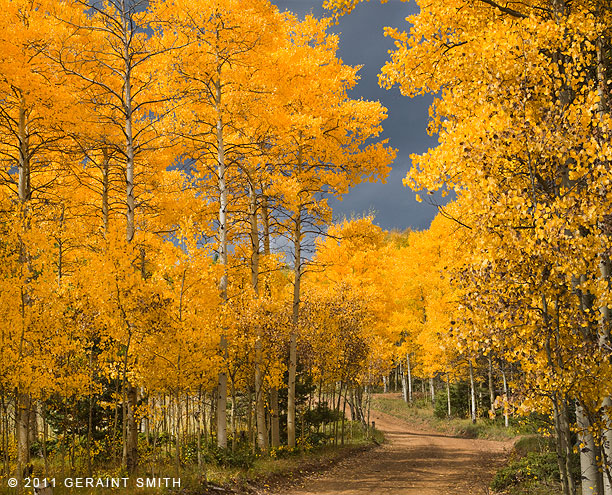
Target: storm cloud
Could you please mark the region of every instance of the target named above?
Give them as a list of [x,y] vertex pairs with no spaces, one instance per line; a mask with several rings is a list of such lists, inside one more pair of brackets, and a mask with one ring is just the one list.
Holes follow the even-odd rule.
[[[432,97],[409,98],[401,95],[398,89],[386,90],[378,87],[378,74],[388,57],[388,51],[393,48],[392,40],[384,37],[383,28],[389,26],[407,30],[409,25],[405,18],[419,11],[415,3],[392,0],[382,5],[376,0],[360,4],[350,15],[341,18],[339,23],[329,30],[339,35],[339,56],[346,64],[363,66],[360,72],[361,80],[350,96],[356,98],[362,97],[368,100],[379,100],[388,110],[388,119],[383,123],[384,131],[383,137],[388,138],[391,145],[399,151],[386,184],[366,183],[355,187],[340,201],[331,201],[336,219],[353,214],[358,215],[372,211],[376,214],[376,223],[385,229],[427,228],[438,210],[430,204],[416,202],[414,191],[402,185],[402,180],[411,166],[410,155],[414,153],[422,153],[437,143],[436,138],[427,135],[428,109],[432,102]],[[301,17],[309,13],[319,17],[330,14],[322,8],[323,0],[272,0],[282,10],[289,10]]]

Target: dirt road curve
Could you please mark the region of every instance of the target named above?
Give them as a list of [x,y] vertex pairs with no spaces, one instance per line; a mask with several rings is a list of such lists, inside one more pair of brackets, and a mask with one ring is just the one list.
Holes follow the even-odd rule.
[[341,462],[328,472],[304,480],[301,487],[292,489],[282,495],[378,495],[382,494],[405,495],[481,495],[489,493],[487,487],[495,471],[503,461],[506,450],[510,448],[510,443],[458,438],[413,429],[403,421],[379,412],[374,412],[373,417],[377,428],[385,432],[387,442],[383,446]]

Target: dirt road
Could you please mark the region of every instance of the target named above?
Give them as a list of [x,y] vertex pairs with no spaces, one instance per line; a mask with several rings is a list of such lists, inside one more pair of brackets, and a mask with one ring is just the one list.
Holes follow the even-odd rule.
[[406,422],[379,412],[374,412],[372,419],[376,422],[376,427],[384,432],[387,440],[385,444],[373,450],[341,462],[328,472],[305,479],[300,486],[283,493],[283,495],[378,495],[382,494],[405,495],[481,495],[489,493],[487,487],[495,471],[503,461],[506,450],[510,448],[510,443],[468,439],[452,437],[433,432],[426,432],[412,428]]

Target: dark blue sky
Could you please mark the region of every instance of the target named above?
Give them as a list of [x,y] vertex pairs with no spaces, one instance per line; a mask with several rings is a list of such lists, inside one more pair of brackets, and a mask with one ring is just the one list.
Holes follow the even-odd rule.
[[[428,204],[416,202],[414,191],[402,185],[402,181],[410,167],[410,154],[423,152],[437,144],[436,139],[427,135],[428,108],[432,101],[431,97],[408,98],[401,95],[398,89],[386,90],[379,87],[377,75],[388,57],[388,50],[393,48],[392,40],[383,36],[383,27],[392,26],[407,30],[409,25],[404,18],[418,11],[415,3],[392,0],[382,6],[378,0],[372,0],[358,6],[350,15],[342,17],[338,25],[332,27],[331,31],[338,34],[340,39],[339,56],[348,65],[364,65],[360,72],[361,80],[350,96],[379,101],[388,109],[388,119],[382,124],[385,130],[383,137],[388,138],[391,145],[399,151],[386,184],[362,184],[352,189],[342,202],[335,201],[331,203],[336,217],[353,214],[359,215],[373,210],[376,214],[376,223],[385,229],[427,228],[436,213],[436,208]],[[302,17],[309,12],[320,18],[329,13],[322,8],[323,0],[271,0],[282,10],[289,10]]]

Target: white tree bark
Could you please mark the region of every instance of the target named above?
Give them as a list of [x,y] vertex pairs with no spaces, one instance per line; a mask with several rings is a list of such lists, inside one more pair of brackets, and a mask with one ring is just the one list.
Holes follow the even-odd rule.
[[299,322],[300,294],[300,288],[302,272],[301,261],[301,211],[298,211],[295,218],[294,245],[295,264],[294,269],[293,313],[292,314],[292,326],[290,336],[290,352],[289,361],[288,394],[287,429],[288,447],[295,447],[296,443],[296,426],[295,422],[296,414],[295,392],[297,365],[297,333]]
[[[215,82],[215,102],[217,118],[216,128],[217,148],[217,164],[219,204],[218,227],[219,244],[218,248],[219,262],[224,269],[220,280],[219,287],[223,304],[227,303],[228,271],[227,241],[228,229],[227,221],[228,195],[226,180],[226,172],[223,119],[222,114],[222,91],[220,69],[219,65],[217,80]],[[226,416],[227,402],[227,374],[224,363],[218,375],[217,400],[217,444],[219,448],[227,449],[227,420]],[[220,351],[225,359],[227,356],[227,342],[224,328],[220,340]]]
[[504,423],[506,428],[510,427],[509,426],[509,415],[507,403],[508,399],[508,388],[506,375],[505,370],[505,369],[502,365],[502,371],[501,369],[502,375],[503,385],[504,397],[505,401],[504,408]]
[[452,413],[451,406],[450,385],[449,375],[447,372],[446,377],[446,381],[447,401],[447,414],[450,419]]
[[488,359],[488,383],[489,387],[490,405],[491,411],[495,414],[495,394],[493,378],[493,374],[492,357],[489,352]]
[[602,492],[599,491],[600,483],[599,478],[600,474],[598,469],[596,456],[598,451],[591,433],[589,429],[590,424],[583,408],[576,402],[576,416],[578,431],[581,473],[581,480],[582,486],[581,491],[582,495],[598,495]]
[[406,355],[406,360],[407,364],[406,368],[407,372],[408,390],[408,400],[412,405],[413,399],[413,386],[411,372],[410,355],[408,352]]
[[470,387],[470,401],[471,417],[472,423],[476,424],[476,403],[475,392],[474,377],[472,360],[470,358],[469,363]]
[[408,402],[408,397],[407,378],[404,369],[404,368],[400,362],[401,377],[402,391],[402,397],[405,402]]
[[[287,421],[287,435],[289,447],[295,447],[296,443],[296,401],[295,392],[297,365],[297,333],[299,324],[301,279],[303,271],[302,266],[302,213],[303,205],[299,203],[294,219],[294,230],[293,234],[294,250],[294,281],[292,323],[290,337],[290,350],[288,375],[288,398]],[[302,151],[301,146],[298,148],[297,165],[296,171],[300,175],[302,171]]]
[[431,399],[431,404],[433,408],[435,405],[435,391],[434,382],[434,378],[433,376],[429,378],[429,383]]
[[[22,208],[22,220],[26,229],[29,224],[27,216],[27,205],[31,198],[31,180],[29,136],[27,121],[26,101],[22,98],[19,110],[18,135],[19,145],[18,176],[18,195],[20,204]],[[17,477],[21,479],[24,468],[30,461],[29,441],[29,415],[31,404],[31,397],[24,389],[18,389],[16,395],[16,405],[17,467]],[[26,309],[30,304],[30,294],[27,286],[22,286],[21,295],[21,302],[22,328],[19,349],[19,357],[22,358],[23,344],[27,328],[25,318]],[[20,260],[23,274],[28,270],[29,257],[27,246],[21,241],[20,251],[21,250]],[[19,493],[22,493],[22,488],[23,483],[19,483]],[[26,281],[30,277],[25,277]]]
[[[263,356],[262,357],[261,327],[256,328],[255,353],[255,391],[257,443],[260,450],[268,452],[268,434],[265,410],[262,364]],[[251,252],[251,283],[256,297],[259,297],[259,260],[260,256],[259,241],[259,231],[257,217],[258,213],[257,198],[253,184],[249,183],[249,205]]]

